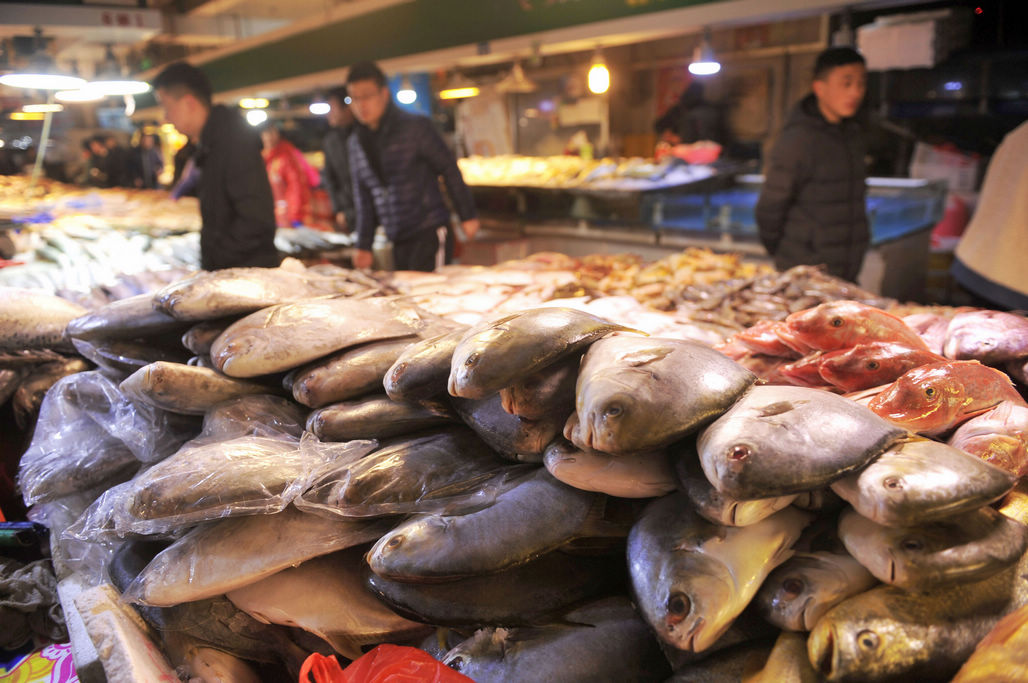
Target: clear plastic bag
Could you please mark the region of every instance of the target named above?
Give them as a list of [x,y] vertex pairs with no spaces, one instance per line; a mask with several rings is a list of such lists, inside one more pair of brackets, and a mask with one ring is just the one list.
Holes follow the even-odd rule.
[[[485,506],[493,502],[498,494],[513,485],[521,474],[533,466],[513,465],[496,454],[470,430],[464,427],[450,427],[391,440],[375,451],[354,462],[332,460],[318,473],[310,486],[294,502],[298,508],[318,514],[352,518],[419,513],[452,513]],[[312,439],[306,440],[308,449],[331,449],[332,445]]]
[[221,441],[244,436],[275,438],[289,437],[299,439],[304,432],[308,409],[288,399],[266,394],[257,394],[233,399],[217,404],[206,412],[203,422],[203,429],[196,441]]

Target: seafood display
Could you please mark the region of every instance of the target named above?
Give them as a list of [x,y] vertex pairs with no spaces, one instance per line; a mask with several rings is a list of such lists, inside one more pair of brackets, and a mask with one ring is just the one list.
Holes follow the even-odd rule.
[[[812,298],[783,316],[776,313],[729,337],[681,316],[566,294],[576,281],[571,271],[508,266],[379,278],[288,262],[279,269],[242,269],[188,276],[148,294],[89,309],[43,297],[27,307],[0,289],[1,314],[19,322],[3,331],[5,383],[24,383],[24,369],[71,358],[82,364],[46,390],[17,479],[34,516],[55,528],[55,567],[103,584],[109,576],[152,628],[166,656],[186,661],[208,647],[241,658],[271,680],[294,680],[297,654],[321,651],[352,659],[377,642],[431,646],[435,657],[477,681],[692,680],[760,647],[760,675],[844,680],[945,679],[956,674],[993,627],[1028,603],[1028,490],[1019,478],[1028,467],[1023,390],[1002,369],[1028,358],[1017,321],[989,315],[975,338],[972,310],[951,311],[943,331],[857,300]],[[271,633],[262,654],[216,627],[187,631],[170,625],[191,610]],[[151,360],[143,349],[172,348],[191,361]],[[75,352],[86,347],[118,350],[120,361],[94,353],[86,364]],[[996,325],[1016,332],[997,341]]]

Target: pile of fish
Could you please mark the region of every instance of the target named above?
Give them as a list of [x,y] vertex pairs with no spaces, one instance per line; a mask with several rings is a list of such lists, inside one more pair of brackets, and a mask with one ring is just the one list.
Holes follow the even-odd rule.
[[[718,680],[755,661],[764,680],[783,680],[786,671],[809,680],[947,679],[1001,619],[1028,603],[1028,489],[1019,484],[1026,432],[1014,424],[1024,407],[1012,385],[979,376],[998,371],[970,360],[946,360],[941,380],[899,376],[861,401],[813,386],[766,385],[747,367],[693,337],[646,336],[625,320],[558,304],[477,316],[452,304],[455,289],[498,276],[488,271],[465,269],[462,277],[400,276],[389,290],[350,271],[288,267],[202,273],[147,294],[26,330],[6,342],[23,350],[59,348],[69,342],[100,369],[63,378],[46,395],[33,441],[22,460],[19,484],[36,517],[64,530],[54,556],[58,570],[110,581],[137,606],[174,665],[195,676],[185,653],[211,647],[228,653],[257,680],[292,680],[305,653],[316,650],[354,658],[374,643],[416,644],[475,681],[598,680],[623,681]],[[778,337],[808,352],[921,339],[901,321],[860,308],[854,319],[836,312],[861,303],[822,304],[785,320]],[[1007,364],[983,336],[962,335],[953,317],[952,346]],[[1011,443],[1009,459],[961,444]],[[1028,345],[1002,337],[1016,359],[1028,358]],[[1002,661],[1002,638],[978,658]],[[956,432],[983,419],[959,444]],[[938,420],[921,421],[938,402]]]
[[782,320],[792,313],[834,300],[853,300],[881,308],[889,308],[894,302],[861,289],[852,283],[830,275],[821,266],[797,266],[783,272],[776,272],[700,285],[671,287],[665,295],[678,306],[679,311],[696,320],[711,322],[741,330],[766,320]]

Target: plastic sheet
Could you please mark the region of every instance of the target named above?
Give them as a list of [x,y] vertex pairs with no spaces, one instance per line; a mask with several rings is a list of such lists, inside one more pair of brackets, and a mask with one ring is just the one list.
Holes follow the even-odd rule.
[[[312,480],[313,484],[294,501],[298,508],[319,514],[348,518],[423,513],[453,513],[483,507],[493,502],[498,494],[516,483],[520,475],[533,466],[513,465],[496,454],[468,429],[453,427],[392,440],[376,451],[352,463],[334,460]],[[331,451],[331,445],[311,439],[305,440],[307,448]]]
[[257,394],[229,400],[218,404],[208,410],[204,418],[202,431],[197,441],[220,441],[245,436],[274,438],[289,437],[299,439],[304,432],[307,415],[307,409],[290,400],[272,395]]
[[50,390],[44,399],[32,442],[22,458],[19,481],[27,505],[88,489],[101,483],[122,481],[136,470],[139,462],[152,462],[165,458],[196,433],[198,424],[195,419],[171,414],[153,407],[131,401],[120,392],[115,382],[100,371],[78,373],[61,379]]

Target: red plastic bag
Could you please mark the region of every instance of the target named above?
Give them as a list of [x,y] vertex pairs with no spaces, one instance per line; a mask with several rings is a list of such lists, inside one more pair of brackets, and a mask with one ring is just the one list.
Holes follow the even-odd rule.
[[474,683],[471,679],[442,664],[420,649],[383,643],[352,662],[346,669],[342,669],[335,658],[314,653],[305,660],[300,672],[299,683]]

